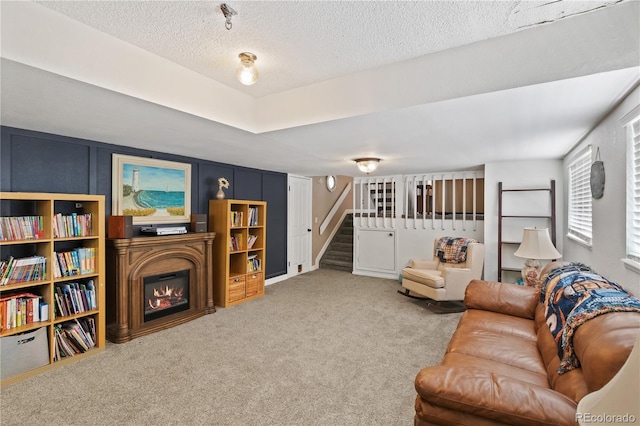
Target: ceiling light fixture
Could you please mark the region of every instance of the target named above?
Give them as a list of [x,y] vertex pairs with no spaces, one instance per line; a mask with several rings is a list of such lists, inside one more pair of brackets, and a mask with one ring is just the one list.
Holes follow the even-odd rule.
[[380,158],[369,157],[367,158],[363,158],[355,159],[356,164],[359,170],[367,174],[368,174],[376,170],[381,160]]
[[237,15],[237,12],[232,8],[225,3],[224,3],[220,5],[220,8],[222,12],[225,17],[225,27],[227,30],[231,30],[232,26],[231,20],[232,16]]
[[240,82],[245,85],[252,85],[257,81],[259,74],[254,62],[257,58],[255,54],[248,52],[244,52],[239,54],[240,61],[240,65],[236,71],[236,75]]

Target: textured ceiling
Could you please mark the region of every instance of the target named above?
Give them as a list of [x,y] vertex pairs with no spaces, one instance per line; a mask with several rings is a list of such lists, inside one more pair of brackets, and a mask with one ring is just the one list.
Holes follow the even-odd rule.
[[[384,160],[375,175],[427,172],[479,168],[487,162],[561,158],[640,81],[640,3],[636,1],[425,1],[416,2],[366,1],[228,2],[238,13],[227,32],[219,2],[189,1],[69,1],[21,2],[2,1],[2,92],[1,124],[256,168],[306,175],[357,174],[352,158],[376,155]],[[238,52],[251,51],[257,55],[261,79],[253,86],[242,86],[234,78]]]
[[[99,30],[256,97],[304,86],[355,72],[379,67],[483,40],[505,35],[541,23],[545,23],[613,4],[618,1],[573,1],[569,2],[525,1],[231,1],[226,3],[239,13],[232,18],[232,30],[226,30],[219,2],[207,1],[69,1],[40,1],[39,3]],[[248,51],[257,55],[256,64],[260,72],[260,81],[251,87],[242,86],[235,78],[233,72],[238,63],[238,53]]]

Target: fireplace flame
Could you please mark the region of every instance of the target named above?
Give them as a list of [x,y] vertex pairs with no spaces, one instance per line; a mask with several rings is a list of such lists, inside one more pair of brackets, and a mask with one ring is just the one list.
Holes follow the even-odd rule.
[[162,309],[168,308],[177,303],[181,301],[184,293],[184,287],[177,288],[173,287],[165,286],[165,288],[153,289],[153,294],[156,300],[148,299],[148,303],[149,307],[153,310]]

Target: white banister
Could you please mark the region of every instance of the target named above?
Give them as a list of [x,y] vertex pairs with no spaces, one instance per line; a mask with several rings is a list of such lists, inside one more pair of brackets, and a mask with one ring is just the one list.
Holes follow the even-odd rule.
[[326,217],[323,221],[320,227],[319,231],[321,236],[325,232],[331,221],[339,209],[341,204],[348,195],[351,190],[352,185],[350,181],[334,204],[332,208],[328,213]]

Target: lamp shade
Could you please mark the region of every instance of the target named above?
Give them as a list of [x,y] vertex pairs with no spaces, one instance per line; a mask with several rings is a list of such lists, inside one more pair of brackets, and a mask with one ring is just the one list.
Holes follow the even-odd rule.
[[515,256],[528,259],[556,259],[562,256],[555,248],[549,236],[548,228],[526,227],[524,229],[522,242],[514,254]]

